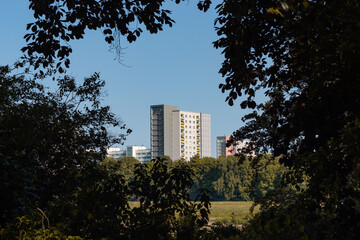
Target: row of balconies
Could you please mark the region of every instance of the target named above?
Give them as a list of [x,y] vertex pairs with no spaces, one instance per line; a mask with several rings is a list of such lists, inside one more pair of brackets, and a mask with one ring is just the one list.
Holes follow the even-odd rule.
[[151,134],[151,136],[164,136],[164,134],[160,131],[152,131]]
[[156,122],[152,122],[151,125],[153,127],[163,127],[163,124],[161,123]]
[[163,138],[156,136],[154,137],[152,137],[151,140],[153,142],[161,142],[162,143],[163,142]]
[[157,153],[162,152],[162,149],[156,148],[151,148],[151,150],[154,154]]
[[162,122],[164,118],[163,117],[159,117],[153,116],[152,115],[151,120],[155,122],[160,122],[161,121]]
[[154,147],[164,146],[164,142],[163,141],[159,142],[161,141],[157,141],[155,142],[151,142],[151,146]]
[[164,129],[165,128],[152,127],[151,130],[154,131],[163,131]]

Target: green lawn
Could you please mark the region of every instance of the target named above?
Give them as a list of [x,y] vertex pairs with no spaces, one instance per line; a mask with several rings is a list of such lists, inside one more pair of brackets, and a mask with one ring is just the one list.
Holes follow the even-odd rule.
[[[252,206],[253,202],[249,201],[212,201],[211,204],[210,220],[210,224],[216,222],[222,222],[229,223],[233,220],[235,224],[240,224],[246,222],[247,216],[249,213],[250,207]],[[255,207],[255,211],[259,210]]]
[[[235,224],[240,224],[246,222],[247,216],[249,214],[249,210],[253,203],[254,202],[248,201],[212,201],[211,203],[211,207],[209,219],[209,224],[211,224],[217,222],[230,223],[233,219]],[[139,202],[130,202],[130,207],[134,207],[139,205]],[[255,211],[259,210],[255,207]]]

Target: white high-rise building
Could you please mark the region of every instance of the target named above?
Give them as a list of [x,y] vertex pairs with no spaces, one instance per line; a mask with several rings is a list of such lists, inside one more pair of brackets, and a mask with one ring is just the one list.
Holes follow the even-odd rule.
[[152,159],[164,155],[169,155],[173,160],[184,159],[189,161],[191,157],[198,155],[201,157],[211,156],[211,118],[210,114],[178,110],[176,106],[160,105],[153,105],[151,108],[150,119],[151,117],[151,151]]

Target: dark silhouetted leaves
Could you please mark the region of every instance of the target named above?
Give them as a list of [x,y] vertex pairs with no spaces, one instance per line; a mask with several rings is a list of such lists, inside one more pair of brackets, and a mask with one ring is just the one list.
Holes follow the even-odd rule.
[[[114,42],[114,39],[124,36],[130,43],[135,41],[142,31],[143,26],[149,33],[156,33],[163,30],[164,25],[172,26],[174,22],[170,17],[171,12],[163,7],[165,0],[155,0],[149,1],[137,0],[133,1],[111,0],[89,0],[85,1],[63,0],[56,0],[47,2],[36,0],[29,0],[29,7],[34,13],[34,17],[36,21],[27,25],[27,29],[32,31],[24,36],[27,44],[22,51],[32,57],[39,57],[34,65],[35,69],[41,66],[45,68],[54,62],[63,62],[70,57],[71,49],[68,44],[69,40],[84,38],[86,29],[95,30],[102,29],[105,36],[105,41],[109,44],[113,44],[113,47],[120,51],[121,47]],[[205,11],[210,7],[211,0],[199,1],[199,8]],[[184,0],[175,0],[177,4]],[[66,68],[70,67],[65,63]]]
[[[250,108],[256,111],[244,117],[246,125],[233,133],[233,141],[251,139],[260,152],[271,152],[292,169],[285,178],[294,187],[278,189],[262,203],[263,212],[257,216],[248,228],[251,239],[356,239],[356,229],[360,227],[357,220],[360,216],[357,198],[359,191],[352,183],[359,183],[360,179],[356,173],[359,171],[359,153],[357,132],[360,113],[360,40],[360,6],[358,0],[342,1],[292,1],[288,0],[280,1],[224,1],[217,6],[218,16],[215,22],[219,39],[214,42],[214,47],[222,49],[225,59],[219,72],[225,79],[221,87],[222,92],[228,91],[227,101],[234,99],[233,92],[246,97],[240,103],[241,108]],[[254,103],[256,94],[264,91],[268,101],[260,104]],[[351,144],[343,136],[353,139]],[[352,125],[352,133],[346,131]]]

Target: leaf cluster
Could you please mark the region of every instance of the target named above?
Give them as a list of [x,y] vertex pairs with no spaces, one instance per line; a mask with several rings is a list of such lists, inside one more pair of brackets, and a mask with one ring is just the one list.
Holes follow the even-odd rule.
[[[309,1],[305,0],[271,1],[262,1],[225,1],[217,7],[219,16],[216,21],[219,39],[214,43],[214,47],[223,49],[225,60],[220,71],[226,82],[220,85],[222,92],[229,91],[227,101],[231,106],[236,98],[245,95],[246,99],[240,104],[242,108],[256,108],[254,112],[244,117],[246,125],[233,133],[233,140],[251,139],[261,152],[272,152],[274,156],[280,157],[280,161],[291,169],[286,175],[285,180],[303,193],[293,196],[295,203],[289,203],[283,207],[268,208],[258,220],[257,224],[261,224],[263,231],[255,238],[278,239],[281,235],[265,235],[268,229],[277,229],[285,238],[296,239],[308,238],[315,239],[352,239],[358,227],[354,220],[359,218],[355,189],[349,185],[350,178],[353,184],[357,185],[358,155],[356,146],[358,141],[357,128],[360,107],[359,92],[360,88],[359,55],[360,47],[358,39],[360,35],[360,6],[358,1]],[[269,99],[266,103],[258,104],[253,103],[255,95],[261,89]],[[288,215],[293,223],[292,227],[281,230],[282,219]],[[254,233],[260,229],[260,225],[253,225]],[[305,178],[307,182],[307,188],[301,188]],[[272,226],[271,219],[276,219],[276,226]],[[280,197],[269,202],[276,204]],[[302,234],[295,234],[300,227]],[[266,223],[270,225],[265,229]]]
[[[40,67],[46,68],[56,63],[56,68],[60,73],[70,66],[70,56],[72,49],[69,44],[72,40],[83,39],[87,30],[101,30],[104,35],[104,40],[114,48],[120,55],[120,41],[123,36],[130,43],[136,41],[141,35],[145,29],[153,35],[163,30],[164,26],[173,26],[174,20],[170,18],[171,12],[163,7],[165,0],[137,0],[133,1],[125,0],[90,0],[86,1],[68,0],[52,0],[47,2],[36,0],[30,0],[29,9],[33,11],[36,21],[26,25],[29,32],[24,37],[28,44],[21,50],[29,56],[37,57],[34,63],[35,70]],[[198,5],[200,9],[205,11],[209,8],[211,1],[207,0],[205,1],[199,1]],[[175,0],[177,4],[182,0]]]
[[[105,85],[97,73],[85,79],[82,84],[77,85],[73,77],[65,76],[58,79],[58,91],[51,91],[33,78],[28,78],[24,75],[13,75],[9,66],[0,67],[0,143],[1,167],[0,171],[1,187],[1,193],[5,193],[1,207],[2,214],[0,223],[24,214],[25,209],[36,207],[43,209],[51,202],[55,205],[67,200],[76,190],[81,181],[79,176],[86,176],[90,169],[94,168],[96,162],[101,160],[105,157],[107,147],[116,143],[122,143],[130,130],[115,117],[108,106],[102,106],[100,102],[101,88]],[[120,133],[114,136],[106,129],[110,127],[116,127]]]
[[193,172],[189,166],[185,164],[180,164],[173,167],[169,166],[166,159],[159,158],[151,164],[138,164],[135,169],[135,177],[130,183],[131,192],[135,195],[140,202],[140,206],[132,208],[132,214],[134,217],[130,219],[130,223],[131,239],[194,239],[200,230],[209,220],[208,215],[210,211],[210,200],[205,191],[199,195],[194,202],[190,201],[190,195],[188,189],[192,186],[193,182],[192,176]]

